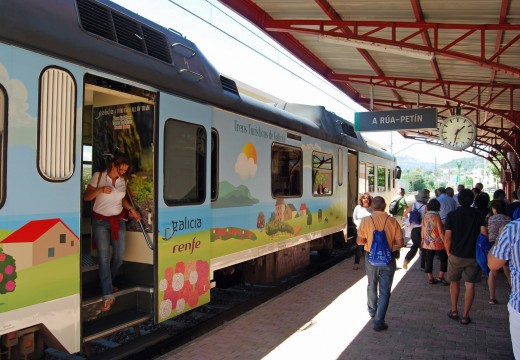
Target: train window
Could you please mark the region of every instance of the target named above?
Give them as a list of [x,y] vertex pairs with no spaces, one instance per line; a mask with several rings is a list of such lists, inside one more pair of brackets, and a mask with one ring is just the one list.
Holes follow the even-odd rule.
[[373,192],[375,191],[374,172],[374,165],[369,163],[368,162],[366,166],[367,170],[368,189],[368,192]]
[[359,193],[363,193],[367,192],[367,180],[366,165],[364,162],[360,162],[359,165],[359,169],[358,174],[359,172],[358,187],[358,191]]
[[340,147],[338,150],[338,184],[340,187],[343,183],[343,151]]
[[386,168],[384,167],[378,166],[377,169],[377,186],[378,192],[384,192],[386,191],[386,187],[385,183],[386,179]]
[[273,197],[296,196],[302,196],[302,150],[299,148],[274,143],[272,146],[271,161],[271,189]]
[[169,206],[196,204],[204,202],[205,198],[206,176],[206,151],[207,137],[205,129],[199,125],[187,123],[180,121],[170,119],[165,122],[164,137],[164,201]]
[[211,200],[213,201],[217,200],[218,194],[218,166],[219,144],[219,140],[218,133],[216,129],[212,129],[211,134]]
[[38,140],[38,162],[40,174],[49,180],[54,181],[64,181],[72,176],[74,168],[74,144],[76,101],[76,84],[71,74],[64,70],[52,67],[44,70],[40,78],[40,98]]
[[7,128],[7,96],[4,89],[0,84],[0,205],[4,203],[5,197],[5,179],[6,157],[6,136],[5,132]]
[[316,195],[332,195],[333,163],[333,155],[316,152],[313,152],[312,169],[312,174],[313,180],[312,184],[313,194]]

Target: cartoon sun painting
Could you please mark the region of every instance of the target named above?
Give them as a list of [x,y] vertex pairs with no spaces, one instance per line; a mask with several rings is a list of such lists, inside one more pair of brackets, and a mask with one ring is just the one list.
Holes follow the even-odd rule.
[[235,165],[235,170],[242,180],[246,180],[253,177],[256,173],[257,169],[257,155],[255,146],[249,142],[243,146],[242,151],[238,156]]

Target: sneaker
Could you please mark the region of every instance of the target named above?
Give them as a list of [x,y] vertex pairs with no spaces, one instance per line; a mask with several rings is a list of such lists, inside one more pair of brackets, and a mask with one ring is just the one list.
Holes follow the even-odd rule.
[[408,264],[409,262],[406,258],[403,263],[403,269],[407,270],[408,268]]
[[370,313],[369,311],[369,315],[371,318],[375,317],[375,313]]
[[385,323],[384,323],[380,325],[374,325],[373,330],[377,332],[383,331],[388,329],[388,325]]
[[493,298],[494,299],[490,299],[489,302],[490,305],[494,305],[498,304],[497,300]]

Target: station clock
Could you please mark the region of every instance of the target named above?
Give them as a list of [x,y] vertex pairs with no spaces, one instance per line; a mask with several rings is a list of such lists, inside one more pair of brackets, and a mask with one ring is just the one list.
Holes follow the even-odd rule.
[[465,149],[472,145],[476,138],[477,129],[472,120],[465,116],[459,115],[455,115],[445,119],[439,129],[439,139],[446,147],[452,150],[460,151]]

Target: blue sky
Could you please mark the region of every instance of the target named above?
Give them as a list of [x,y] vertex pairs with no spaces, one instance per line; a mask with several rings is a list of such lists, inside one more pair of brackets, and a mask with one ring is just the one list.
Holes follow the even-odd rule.
[[[355,111],[367,111],[328,82],[310,70],[259,30],[215,0],[113,0],[114,2],[139,14],[167,28],[172,28],[194,42],[219,71],[223,74],[262,91],[284,101],[323,106],[353,123]],[[440,147],[405,139],[397,133],[381,132],[362,134],[390,150],[398,157],[405,155],[434,162],[443,163],[455,158],[472,156],[468,153],[450,151]]]

